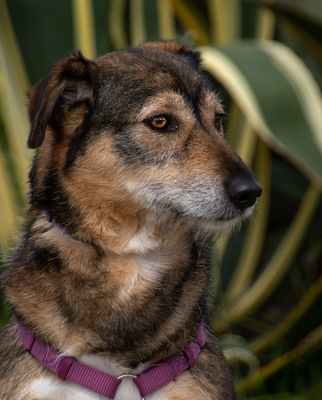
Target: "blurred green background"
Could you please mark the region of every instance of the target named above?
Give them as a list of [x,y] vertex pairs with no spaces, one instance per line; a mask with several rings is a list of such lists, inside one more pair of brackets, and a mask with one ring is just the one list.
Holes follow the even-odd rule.
[[[210,306],[212,319],[233,374],[239,399],[267,400],[276,399],[322,399],[322,273],[322,131],[321,95],[322,75],[322,0],[50,0],[0,0],[0,244],[2,253],[6,254],[21,224],[26,207],[27,171],[32,154],[25,146],[28,128],[25,91],[50,72],[54,63],[74,50],[80,49],[89,58],[149,40],[176,39],[203,52],[203,68],[222,99],[230,118],[226,125],[227,138],[242,157],[254,170],[264,189],[254,218],[238,232],[224,236],[214,244]],[[0,327],[4,324],[10,312],[1,297],[0,308]]]

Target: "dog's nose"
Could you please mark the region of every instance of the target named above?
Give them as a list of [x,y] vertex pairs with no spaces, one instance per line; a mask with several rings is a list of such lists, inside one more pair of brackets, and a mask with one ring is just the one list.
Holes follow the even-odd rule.
[[254,205],[257,199],[262,193],[262,189],[260,185],[256,179],[252,175],[247,177],[236,177],[230,180],[228,187],[228,190],[230,198],[233,203],[238,209],[243,210]]

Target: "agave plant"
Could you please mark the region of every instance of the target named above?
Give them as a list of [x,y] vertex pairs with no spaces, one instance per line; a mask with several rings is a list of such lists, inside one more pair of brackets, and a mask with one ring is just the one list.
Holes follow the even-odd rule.
[[[227,138],[246,162],[252,166],[263,188],[255,217],[240,231],[221,237],[214,245],[212,291],[212,312],[213,324],[221,338],[224,351],[235,376],[239,398],[268,399],[303,399],[310,388],[310,398],[319,399],[321,394],[319,355],[312,352],[322,344],[322,325],[319,316],[322,288],[321,262],[322,208],[320,197],[322,186],[322,149],[321,76],[319,69],[322,64],[322,3],[318,0],[269,1],[211,0],[92,0],[25,2],[0,0],[0,210],[0,247],[5,250],[16,231],[17,222],[23,214],[26,199],[27,183],[26,172],[31,155],[25,148],[28,125],[25,105],[29,79],[34,83],[50,70],[50,64],[73,48],[79,49],[89,58],[108,51],[138,44],[146,40],[177,39],[197,48],[202,52],[204,70],[222,96],[230,117],[226,127]],[[51,50],[40,72],[42,54],[37,54],[37,74],[34,62],[33,37],[27,31],[28,22],[35,25],[39,49]],[[73,28],[60,33],[61,41],[50,35],[50,27],[54,18],[62,25]],[[7,309],[1,306],[1,324],[6,320]]]

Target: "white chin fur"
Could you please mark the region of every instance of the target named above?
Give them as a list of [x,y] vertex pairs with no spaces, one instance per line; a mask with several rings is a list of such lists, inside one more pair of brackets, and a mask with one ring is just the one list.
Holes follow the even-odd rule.
[[237,216],[229,220],[215,220],[201,221],[199,220],[193,221],[193,225],[196,225],[201,229],[208,232],[228,232],[234,228],[238,227],[243,221],[251,216],[254,210],[254,206],[245,210],[243,214]]

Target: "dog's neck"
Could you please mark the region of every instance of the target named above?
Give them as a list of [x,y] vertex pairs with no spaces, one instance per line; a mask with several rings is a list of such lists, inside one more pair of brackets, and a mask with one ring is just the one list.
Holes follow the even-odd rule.
[[170,221],[166,221],[153,215],[148,214],[139,218],[140,220],[135,231],[131,226],[134,225],[132,219],[130,229],[125,222],[123,228],[118,225],[117,230],[113,231],[113,227],[110,228],[107,236],[102,229],[102,237],[98,237],[94,231],[94,237],[86,237],[80,232],[73,233],[66,227],[59,223],[45,210],[43,214],[46,220],[60,231],[74,240],[84,244],[101,247],[103,250],[115,252],[119,254],[128,253],[145,254],[153,250],[161,250],[163,247],[168,248],[175,244],[177,241],[185,238],[186,233],[190,231],[190,227],[186,222]]
[[43,214],[38,212],[30,226],[27,236],[33,249],[27,257],[22,253],[18,255],[20,267],[5,277],[7,295],[22,323],[40,333],[39,338],[56,348],[76,356],[93,352],[105,353],[122,365],[136,366],[140,363],[155,363],[176,353],[192,340],[198,325],[203,317],[203,300],[208,274],[199,247],[194,241],[187,229],[180,227],[164,238],[161,234],[158,238],[155,231],[149,246],[140,246],[144,236],[149,236],[149,227],[144,227],[129,239],[123,251],[114,251],[91,245],[75,239],[52,223],[47,221]]

